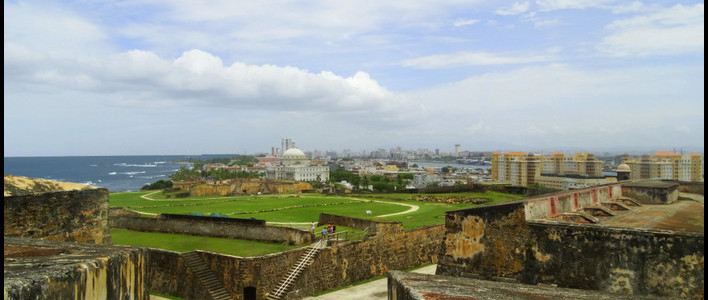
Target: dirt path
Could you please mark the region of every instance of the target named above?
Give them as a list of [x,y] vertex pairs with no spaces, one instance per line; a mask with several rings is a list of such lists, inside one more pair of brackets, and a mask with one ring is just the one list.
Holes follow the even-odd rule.
[[[373,217],[380,218],[411,213],[417,211],[420,207],[416,205],[409,204],[376,200],[356,198],[352,197],[345,197],[348,199],[365,202],[374,202],[397,205],[410,207],[406,211],[388,214],[375,216]],[[182,200],[174,199],[159,200],[149,197],[154,194],[158,193],[161,191],[156,191],[140,196],[140,197],[146,200],[159,202],[162,201],[189,201],[189,199]],[[270,224],[285,225],[295,225],[312,224],[309,222],[266,222]],[[156,215],[158,214],[137,211],[135,210],[130,210],[144,215]],[[199,200],[224,199],[224,197],[218,197],[216,198],[205,198]]]

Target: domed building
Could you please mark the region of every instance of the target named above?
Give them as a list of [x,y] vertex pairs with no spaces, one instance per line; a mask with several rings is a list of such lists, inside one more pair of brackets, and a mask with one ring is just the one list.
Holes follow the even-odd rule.
[[323,182],[329,179],[329,167],[325,166],[314,166],[302,151],[296,148],[291,148],[284,152],[279,163],[276,165],[266,167],[266,178],[269,179],[287,180],[304,181],[319,181]]
[[630,166],[624,163],[623,163],[618,166],[616,170],[617,176],[617,180],[620,181],[629,180],[630,178],[631,170]]

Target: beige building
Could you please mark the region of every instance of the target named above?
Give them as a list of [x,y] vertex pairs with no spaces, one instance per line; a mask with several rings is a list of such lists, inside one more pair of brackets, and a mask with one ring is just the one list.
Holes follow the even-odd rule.
[[[508,182],[515,186],[528,186],[538,183],[536,178],[543,174],[547,174],[559,176],[580,177],[603,177],[602,171],[603,165],[602,161],[596,159],[592,153],[577,153],[572,157],[567,157],[562,153],[556,152],[547,157],[539,155],[529,154],[522,152],[516,152],[500,153],[496,152],[492,154],[492,180],[499,182]],[[576,183],[579,185],[584,185],[585,183]]]
[[664,151],[660,151],[650,155],[643,155],[640,159],[630,158],[627,154],[623,158],[623,163],[627,164],[631,170],[630,179],[655,179],[704,182],[704,166],[703,155],[697,153],[693,153],[685,155],[678,153]]

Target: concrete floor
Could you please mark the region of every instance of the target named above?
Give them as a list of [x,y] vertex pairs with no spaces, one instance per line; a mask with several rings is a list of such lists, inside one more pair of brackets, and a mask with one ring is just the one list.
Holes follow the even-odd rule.
[[[302,299],[315,300],[349,300],[372,299],[387,299],[388,293],[388,278],[383,278],[374,281],[344,289],[333,292],[315,297],[306,297]],[[422,268],[411,271],[412,272],[424,274],[435,274],[437,265],[433,264]]]

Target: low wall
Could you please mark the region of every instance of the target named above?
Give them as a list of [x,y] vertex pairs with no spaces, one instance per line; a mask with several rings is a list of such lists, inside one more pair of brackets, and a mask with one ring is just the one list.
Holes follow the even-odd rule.
[[82,190],[58,191],[53,191],[39,193],[4,197],[4,235],[11,236],[47,239],[48,240],[98,244],[112,244],[110,229],[108,225],[108,190],[104,188],[91,188]]
[[245,224],[232,218],[219,218],[215,217],[197,218],[178,218],[174,219],[166,218],[151,218],[120,216],[110,218],[109,223],[111,227],[122,228],[130,230],[150,232],[157,232],[226,238],[297,244],[308,244],[313,241],[314,237],[312,233],[294,228]]
[[320,225],[327,224],[332,224],[354,228],[359,230],[363,230],[369,233],[392,232],[400,232],[404,230],[401,222],[383,221],[376,221],[356,218],[322,213],[320,214],[318,222]]
[[217,183],[203,183],[181,187],[181,189],[189,189],[191,197],[192,196],[221,195],[219,196],[250,194],[276,194],[294,192],[299,192],[305,190],[311,190],[312,186],[306,182],[266,179],[260,178],[256,179],[250,178],[239,178],[224,180]]
[[704,195],[704,182],[679,182],[679,191],[685,193],[690,193]]
[[566,191],[554,193],[538,197],[529,198],[523,200],[526,211],[525,218],[528,220],[557,216],[563,213],[575,211],[591,205],[598,205],[602,202],[610,201],[624,195],[623,193],[624,189],[621,184],[605,184],[579,190]]

